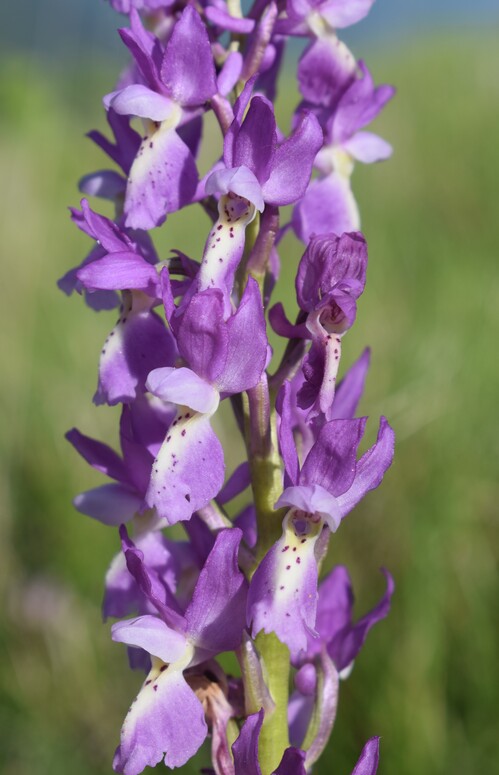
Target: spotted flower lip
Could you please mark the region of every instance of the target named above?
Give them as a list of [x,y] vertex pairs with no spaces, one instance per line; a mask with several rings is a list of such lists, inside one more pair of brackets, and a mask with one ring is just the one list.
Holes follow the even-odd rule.
[[224,296],[220,289],[209,289],[195,294],[177,317],[172,297],[167,304],[170,324],[175,334],[179,352],[188,367],[155,369],[147,377],[147,388],[162,400],[177,404],[180,408],[174,421],[154,462],[145,502],[170,524],[188,520],[196,509],[202,508],[219,493],[223,485],[225,467],[222,447],[210,424],[210,418],[216,410],[221,399],[255,386],[263,373],[267,360],[268,346],[260,294],[256,281],[250,278],[237,310],[226,320]]
[[104,98],[105,107],[120,115],[141,117],[147,121],[147,130],[128,173],[124,208],[127,225],[134,228],[150,229],[161,224],[168,213],[173,212],[193,201],[196,191],[198,176],[195,160],[188,143],[184,142],[178,131],[180,125],[196,118],[194,110],[205,104],[217,91],[214,65],[207,31],[196,10],[188,4],[180,16],[163,51],[159,40],[145,30],[135,9],[130,12],[131,29],[120,30],[122,38],[136,60],[143,82],[129,84]]
[[184,613],[174,609],[159,596],[142,554],[129,539],[124,526],[121,531],[124,553],[128,568],[142,593],[157,611],[157,615],[146,615],[116,623],[112,628],[113,640],[144,649],[152,658],[152,668],[126,718],[122,729],[121,742],[114,759],[114,769],[127,775],[138,775],[147,765],[153,766],[163,759],[168,767],[181,766],[199,749],[208,732],[201,703],[184,678],[184,671],[211,656],[237,647],[241,642],[244,625],[244,602],[247,584],[237,565],[237,555],[242,533],[236,528],[220,532],[200,574],[191,600]]

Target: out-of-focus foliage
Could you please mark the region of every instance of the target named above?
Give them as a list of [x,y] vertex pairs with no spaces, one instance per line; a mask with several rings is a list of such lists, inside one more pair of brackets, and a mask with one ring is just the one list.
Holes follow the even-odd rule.
[[[349,773],[367,736],[382,734],[382,772],[386,775],[499,773],[496,720],[498,695],[497,503],[499,499],[497,412],[499,289],[497,278],[499,145],[499,59],[493,36],[435,40],[369,57],[377,82],[395,82],[400,92],[377,126],[396,148],[391,162],[356,171],[353,180],[370,248],[368,282],[355,329],[345,339],[345,368],[370,343],[374,357],[362,411],[374,417],[386,413],[398,434],[397,459],[383,486],[347,519],[331,542],[331,562],[346,562],[352,570],[361,614],[379,595],[383,583],[376,564],[384,563],[396,577],[397,589],[391,616],[371,634],[349,680],[342,685],[338,723],[318,773]],[[101,481],[68,446],[62,434],[74,424],[90,435],[113,441],[117,415],[91,406],[96,379],[96,356],[115,313],[92,314],[79,298],[67,299],[56,289],[55,279],[84,255],[90,242],[71,225],[64,208],[79,201],[74,181],[105,163],[102,155],[81,135],[103,121],[98,97],[111,87],[115,73],[82,64],[78,73],[48,75],[15,61],[4,62],[0,99],[3,284],[0,344],[3,355],[0,505],[0,594],[5,602],[1,624],[0,769],[6,775],[104,775],[109,772],[121,721],[141,679],[128,671],[124,649],[109,640],[109,626],[101,624],[99,607],[104,570],[118,545],[115,533],[72,511],[72,495]],[[198,258],[208,224],[203,213],[190,210],[167,222],[157,240],[163,251],[175,246]],[[282,243],[283,273],[291,279],[300,252],[289,235]],[[289,116],[293,95],[281,99],[283,116]],[[294,291],[290,286],[285,306],[292,308]]]

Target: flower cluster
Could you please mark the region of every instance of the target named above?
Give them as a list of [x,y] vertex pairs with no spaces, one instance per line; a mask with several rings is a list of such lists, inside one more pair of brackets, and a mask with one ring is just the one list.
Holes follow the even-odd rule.
[[[369,71],[337,36],[337,30],[361,20],[374,0],[256,0],[244,16],[238,0],[205,0],[197,5],[167,0],[110,0],[115,10],[128,15],[128,25],[118,32],[132,56],[115,89],[103,99],[113,140],[94,130],[89,135],[116,167],[87,175],[80,183],[82,193],[114,202],[115,219],[102,216],[84,199],[70,217],[95,243],[87,257],[58,282],[65,293],[79,292],[96,311],[119,307],[119,318],[105,339],[100,356],[95,404],[120,405],[120,453],[74,429],[66,436],[80,455],[111,481],[75,497],[78,511],[119,530],[122,548],[106,574],[103,613],[117,620],[112,626],[112,640],[126,644],[131,667],[146,671],[146,678],[125,719],[114,761],[115,771],[135,775],[162,761],[170,768],[184,765],[209,736],[215,775],[305,775],[323,751],[335,722],[340,679],[347,677],[371,627],[388,614],[394,584],[385,570],[386,591],[374,609],[354,622],[352,585],[346,567],[335,566],[319,585],[319,575],[331,534],[366,494],[379,485],[393,458],[394,434],[385,417],[380,419],[376,443],[359,455],[367,418],[355,417],[370,362],[367,349],[337,384],[343,337],[353,323],[366,278],[367,249],[350,183],[355,160],[367,163],[387,158],[392,150],[385,141],[365,129],[393,94],[391,86],[375,86]],[[193,216],[202,208],[212,221],[200,262],[173,248],[169,257],[159,258],[150,232],[186,206]],[[296,71],[301,97],[288,136],[277,125],[273,104],[286,45],[296,35],[308,39]],[[290,228],[305,245],[296,278],[297,316],[292,323],[281,304],[269,305],[279,273],[279,240]],[[234,447],[224,450],[211,421],[227,398],[246,447],[246,460],[233,464]],[[207,175],[199,174],[199,151],[214,149],[202,136],[207,113],[213,113],[221,138]],[[367,741],[353,775],[374,775],[378,761],[378,737]],[[267,322],[284,342],[282,358],[277,363],[268,341]],[[233,650],[240,666],[237,675],[228,674],[219,655]],[[285,225],[279,219],[281,206],[291,206]]]

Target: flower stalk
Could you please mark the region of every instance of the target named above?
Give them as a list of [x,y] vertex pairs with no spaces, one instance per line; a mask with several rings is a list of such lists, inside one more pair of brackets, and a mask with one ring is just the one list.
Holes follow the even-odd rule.
[[[58,282],[65,294],[79,293],[93,310],[120,310],[98,358],[96,405],[120,406],[119,452],[73,428],[67,440],[108,481],[74,498],[77,510],[118,531],[121,549],[106,573],[103,614],[112,619],[111,638],[127,647],[130,666],[144,674],[124,722],[113,762],[115,772],[136,775],[162,761],[168,768],[182,767],[209,738],[215,775],[306,775],[327,746],[337,713],[339,677],[349,672],[371,628],[388,614],[394,584],[385,570],[386,589],[377,606],[355,622],[352,615],[353,593],[347,569],[339,564],[320,582],[319,577],[332,535],[368,492],[378,488],[393,459],[394,433],[385,417],[379,419],[377,441],[361,456],[358,451],[368,418],[356,416],[369,365],[368,348],[345,374],[340,361],[366,280],[367,248],[350,179],[355,162],[369,163],[389,158],[390,145],[365,128],[394,94],[391,86],[375,86],[369,71],[337,36],[337,31],[363,19],[372,3],[329,0],[282,3],[256,0],[245,15],[238,0],[181,6],[161,0],[109,0],[127,24],[118,31],[131,59],[117,86],[103,98],[112,140],[95,130],[89,135],[116,167],[83,177],[81,209],[71,209],[72,222],[93,241],[89,255]],[[211,220],[202,251],[191,258],[173,243],[169,255],[157,255],[154,234],[186,207],[194,218],[201,207]],[[306,41],[296,71],[301,96],[288,133],[278,127],[274,107],[286,46],[296,36]],[[280,242],[287,231],[304,245],[294,284],[299,311],[293,324],[281,303],[271,303],[281,260],[289,260]],[[238,460],[230,443],[223,445],[212,422],[225,399],[229,399],[247,454]],[[219,124],[214,162],[205,177],[199,175],[199,153],[212,139],[202,130],[210,110]],[[376,775],[379,752],[378,737],[367,741],[352,775]],[[269,342],[269,327],[284,340],[283,357],[277,365]],[[226,651],[235,653],[240,671],[228,675],[220,658]],[[115,202],[115,219],[99,214],[99,197]],[[133,119],[140,119],[147,129],[139,136]],[[185,526],[181,541],[176,524]]]

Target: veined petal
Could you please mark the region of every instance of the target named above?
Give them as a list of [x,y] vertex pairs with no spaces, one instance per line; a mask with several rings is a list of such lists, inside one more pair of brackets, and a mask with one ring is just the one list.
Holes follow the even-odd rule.
[[356,477],[356,458],[357,450],[365,429],[366,418],[346,420],[335,420],[327,423],[321,428],[317,440],[307,456],[300,474],[300,484],[319,485],[338,498],[349,490]]
[[178,118],[165,121],[143,139],[139,150],[130,170],[127,186],[124,209],[128,228],[150,229],[163,223],[168,213],[176,211],[190,202],[195,193],[198,179],[196,164],[191,152],[175,130]]
[[343,517],[371,490],[378,487],[393,460],[394,450],[395,434],[385,417],[381,418],[376,443],[362,456],[357,464],[355,477],[350,488],[338,497],[338,501]]
[[149,374],[146,384],[147,389],[152,393],[166,402],[170,402],[189,407],[195,411],[210,415],[214,413],[218,407],[220,399],[218,391],[191,370],[183,367],[179,368],[165,367],[153,371]]
[[143,501],[132,489],[120,484],[106,484],[77,495],[73,502],[76,509],[82,513],[108,525],[117,526],[122,523],[130,521],[140,509]]
[[[241,34],[249,34],[253,30],[255,23],[254,19],[233,17],[224,9],[212,6],[208,6],[205,11],[206,17],[215,25],[225,30]],[[225,94],[229,92],[220,90],[220,93]]]
[[107,445],[82,434],[75,427],[67,432],[65,437],[73,446],[76,450],[93,468],[118,481],[126,483],[128,479],[126,468],[122,460],[116,452]]
[[126,115],[149,119],[155,122],[161,122],[171,117],[177,109],[174,101],[169,98],[158,93],[141,84],[132,84],[119,91],[113,92],[104,98],[104,104],[107,109],[111,108],[117,113],[121,115]]
[[265,370],[268,351],[268,344],[262,300],[258,284],[254,278],[250,276],[236,312],[228,318],[226,324],[228,335],[227,354],[225,364],[223,369],[216,379],[216,386],[221,393],[233,394],[242,392],[256,386]]
[[[104,598],[102,608],[104,620],[109,617],[120,618],[133,614],[156,613],[156,609],[139,587],[134,578],[128,569],[125,554],[121,551],[114,557],[106,574]],[[139,534],[135,539],[135,545],[142,553],[150,576],[155,575],[157,582],[156,587],[162,586],[167,587],[173,593],[176,588],[177,576],[180,572],[181,565],[178,561],[177,551],[179,544],[172,546],[175,555],[170,550],[169,544],[160,531]]]
[[279,765],[273,775],[307,775],[307,771],[305,763],[306,759],[306,755],[305,752],[296,748],[291,747],[286,749]]
[[233,147],[233,166],[237,168],[243,166],[254,173],[262,186],[269,177],[273,163],[277,143],[276,124],[272,106],[266,99],[260,96],[252,97],[248,111],[240,128],[235,137]]
[[358,230],[360,226],[360,217],[358,207],[350,187],[350,179],[338,173],[331,173],[324,178],[312,181],[304,197],[294,208],[292,218],[292,226],[297,236],[307,245],[313,234],[321,234],[332,233],[340,235],[344,233]]
[[[225,61],[217,78],[217,87],[220,94],[226,96],[233,89],[239,78],[241,73],[243,62],[243,57],[239,51],[231,51]],[[214,12],[217,14],[221,14],[225,15],[225,13],[219,9],[208,6],[205,11],[207,18],[210,18],[210,13]],[[234,21],[245,23],[250,22],[253,27],[255,21],[247,19],[234,19]],[[234,17],[227,17],[231,19]]]
[[270,176],[262,187],[263,198],[267,203],[277,205],[285,205],[294,203],[304,195],[310,180],[314,158],[323,144],[323,132],[315,116],[311,113],[303,113],[293,134],[278,147],[275,154]]
[[343,144],[344,150],[357,160],[364,163],[372,163],[387,159],[392,155],[393,149],[391,145],[376,134],[365,131],[359,131],[349,140]]
[[259,736],[263,722],[264,714],[263,708],[259,712],[248,716],[242,727],[238,737],[232,747],[234,762],[235,775],[261,775],[261,771],[258,760],[258,746]]
[[124,722],[121,733],[121,743],[116,752],[113,764],[114,770],[128,775],[139,775],[146,766],[156,766],[163,758],[167,767],[179,767],[186,763],[196,752],[202,744],[208,733],[202,705],[183,678],[182,669],[187,666],[184,659],[179,662],[167,666],[158,661],[154,664],[138,696],[132,705]]
[[172,323],[175,330],[180,354],[196,374],[210,384],[215,383],[222,371],[227,357],[228,339],[228,331],[224,319],[224,303],[223,292],[216,288],[207,289],[193,294],[184,310],[179,323],[173,318]]
[[333,29],[341,29],[353,25],[367,16],[375,0],[328,0],[320,4],[320,12]]
[[183,11],[174,27],[167,45],[161,68],[161,77],[169,94],[180,106],[192,106],[201,105],[209,100],[216,92],[215,70],[208,33],[198,13],[193,6],[188,5]]
[[81,267],[77,273],[78,279],[88,291],[101,290],[126,290],[130,289],[142,291],[155,298],[160,297],[159,276],[155,268],[138,254],[133,252],[115,252]]
[[218,494],[223,485],[224,475],[224,464],[223,451],[220,442],[212,429],[207,415],[190,412],[180,413],[173,422],[153,465],[151,478],[146,496],[146,503],[151,507],[155,507],[160,517],[165,519],[171,525],[179,521],[189,519],[193,512],[203,507]]
[[124,194],[126,183],[125,178],[117,172],[109,170],[102,170],[82,177],[78,183],[78,187],[81,192],[91,196],[107,199],[114,202],[118,197]]
[[297,74],[300,91],[305,99],[313,105],[327,108],[329,111],[334,110],[342,95],[355,78],[356,72],[356,62],[355,58],[347,46],[334,35],[330,35],[315,40],[306,48],[299,60]]
[[145,615],[139,617],[114,623],[111,628],[112,638],[115,642],[119,642],[143,649],[153,656],[157,657],[167,663],[175,662],[184,656],[187,646],[186,636],[172,629],[161,619],[157,616],[151,615]]
[[200,649],[217,653],[237,648],[241,643],[243,631],[245,627],[245,606],[247,590],[247,583],[238,566],[238,551],[243,532],[237,528],[229,528],[219,533],[197,581],[192,600],[185,613],[188,624],[189,639]]
[[[388,615],[395,586],[392,576],[385,569],[381,569],[386,579],[386,591],[376,606],[355,623],[352,622],[353,593],[351,589],[348,573],[337,574],[335,568],[332,573],[323,583],[324,588],[323,592],[319,591],[320,608],[318,613],[317,628],[321,636],[327,643],[328,652],[340,672],[352,664],[362,647],[371,628]],[[326,621],[325,610],[328,606],[333,616],[331,620]],[[338,588],[341,583],[346,584],[346,590]],[[325,597],[330,598],[330,605],[326,602]]]
[[367,742],[362,751],[359,759],[351,775],[376,775],[379,761],[379,737],[373,737]]
[[285,381],[278,395],[276,406],[280,419],[278,427],[278,434],[280,450],[284,463],[285,471],[290,483],[294,485],[298,483],[299,471],[300,470],[298,456],[293,431],[295,423],[291,403],[291,382]]

